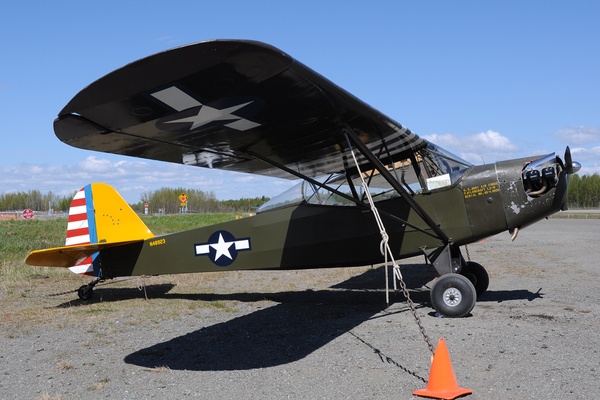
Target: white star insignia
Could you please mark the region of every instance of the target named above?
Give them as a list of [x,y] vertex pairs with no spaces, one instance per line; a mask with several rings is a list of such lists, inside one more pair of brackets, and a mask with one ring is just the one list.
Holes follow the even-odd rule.
[[195,244],[195,252],[196,256],[201,256],[208,255],[213,263],[224,268],[234,262],[237,256],[240,251],[247,251],[251,250],[251,242],[250,238],[245,238],[237,239],[230,233],[226,231],[215,231],[210,237],[208,242]]
[[164,123],[187,123],[191,122],[192,124],[189,130],[193,130],[212,122],[221,121],[232,121],[223,125],[242,131],[259,126],[261,125],[233,114],[235,112],[252,103],[252,101],[226,108],[220,109],[204,105],[178,88],[173,86],[152,94],[152,96],[176,110],[181,112],[196,107],[200,107],[196,115],[186,117],[174,120],[166,121]]
[[[232,120],[236,122],[244,121],[244,124],[239,124],[235,125],[242,127],[246,125],[245,129],[235,128],[237,129],[244,130],[260,125],[231,114],[234,112],[253,102],[249,102],[223,109],[218,109],[205,105],[201,106],[196,115],[175,120],[168,121],[167,123],[179,123],[192,122],[192,126],[188,129],[192,130],[215,121],[225,121]],[[227,126],[232,124],[224,124]]]
[[215,261],[219,259],[222,255],[230,259],[232,259],[231,252],[230,254],[229,248],[235,243],[233,242],[226,242],[223,238],[222,234],[219,234],[219,238],[217,243],[211,244],[209,246],[216,250],[215,258]]

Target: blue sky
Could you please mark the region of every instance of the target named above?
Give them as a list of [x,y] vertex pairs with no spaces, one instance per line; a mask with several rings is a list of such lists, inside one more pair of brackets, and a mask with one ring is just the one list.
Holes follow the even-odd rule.
[[130,203],[138,202],[142,192],[162,187],[193,188],[215,193],[219,199],[276,195],[291,185],[286,181],[110,155],[77,149],[63,144],[55,136],[51,125],[56,115],[75,94],[96,79],[134,60],[177,46],[217,38],[254,39],[274,45],[420,135],[474,163],[478,163],[555,152],[562,155],[567,144],[571,146],[573,158],[584,165],[580,173],[600,173],[600,2],[592,1],[373,1],[225,1],[26,1],[4,4],[0,13],[0,99],[1,119],[0,193],[37,189],[67,196],[87,183],[101,181],[113,185]]

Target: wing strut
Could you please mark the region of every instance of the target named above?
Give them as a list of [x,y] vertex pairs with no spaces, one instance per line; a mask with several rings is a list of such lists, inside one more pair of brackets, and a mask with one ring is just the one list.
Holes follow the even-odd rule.
[[[320,182],[299,172],[287,167],[282,164],[263,156],[258,153],[248,150],[246,154],[284,171],[317,186],[348,200],[353,202],[358,206],[366,209],[370,208],[365,203],[359,200],[358,194],[351,181],[349,179],[349,185],[354,196],[350,196],[347,194],[339,191],[325,183]],[[388,217],[401,222],[432,237],[441,238],[437,236],[409,222],[389,213],[383,211],[379,211]],[[407,195],[411,201],[410,195]]]
[[435,233],[439,239],[443,241],[445,245],[449,243],[449,239],[439,226],[433,221],[426,211],[421,208],[414,200],[411,196],[394,177],[382,163],[360,139],[352,129],[348,127],[344,127],[343,133],[346,137],[350,145],[354,144],[365,158],[370,162],[371,162],[381,175],[400,195],[419,216]]
[[317,187],[324,188],[329,191],[335,194],[353,202],[359,206],[368,207],[356,198],[352,197],[345,193],[339,191],[327,185],[298,172],[259,154],[252,151],[245,152],[249,155],[267,163],[308,182],[317,186]]

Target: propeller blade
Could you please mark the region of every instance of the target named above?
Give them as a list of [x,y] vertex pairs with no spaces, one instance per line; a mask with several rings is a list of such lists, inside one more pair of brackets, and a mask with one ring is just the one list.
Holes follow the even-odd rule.
[[567,174],[569,174],[573,173],[573,165],[571,153],[569,146],[567,146],[565,152],[565,157],[564,155],[565,161],[565,166]]
[[575,173],[579,171],[581,167],[581,164],[577,162],[573,162],[570,149],[567,145],[565,152],[565,169],[567,174],[571,174]]

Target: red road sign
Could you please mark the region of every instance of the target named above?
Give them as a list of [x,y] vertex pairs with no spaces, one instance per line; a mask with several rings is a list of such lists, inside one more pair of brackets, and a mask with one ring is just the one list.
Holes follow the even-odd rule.
[[33,210],[29,209],[25,209],[24,211],[23,209],[22,215],[24,219],[29,220],[34,218],[34,214]]

